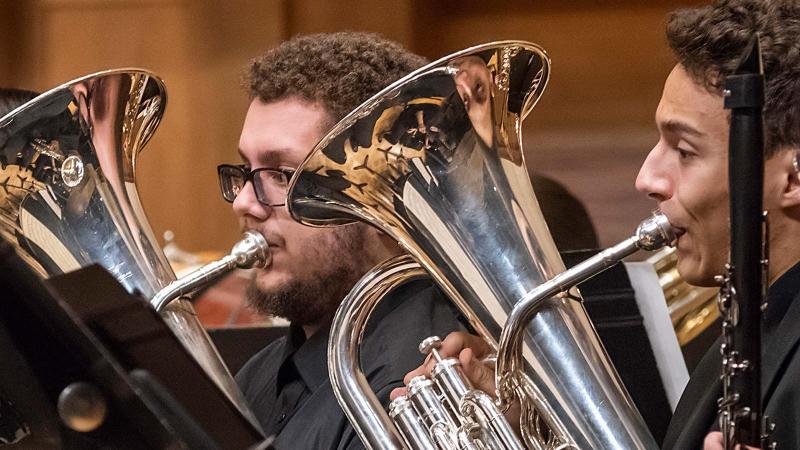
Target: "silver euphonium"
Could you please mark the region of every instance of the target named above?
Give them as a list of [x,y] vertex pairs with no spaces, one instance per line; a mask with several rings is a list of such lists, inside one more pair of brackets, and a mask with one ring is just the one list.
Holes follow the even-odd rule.
[[[144,213],[135,185],[135,160],[159,124],[167,103],[164,83],[152,73],[138,69],[122,69],[95,73],[64,84],[41,95],[0,118],[0,236],[12,244],[22,259],[45,279],[93,264],[99,264],[111,273],[129,292],[137,292],[147,299],[162,298],[164,304],[198,285],[198,277],[176,283],[174,273],[154,236]],[[178,298],[160,311],[167,325],[245,418],[259,431],[261,427],[247,406],[230,373],[208,335],[198,320],[191,303]],[[268,245],[249,236],[234,248],[239,250],[235,258],[227,256],[225,268],[232,268],[231,259],[241,263],[247,257],[247,264],[266,264],[269,259]],[[243,244],[250,249],[241,256]]]
[[[541,47],[527,42],[507,41],[477,46],[446,57],[420,69],[389,86],[342,120],[315,148],[293,177],[287,203],[294,218],[305,224],[322,227],[364,220],[394,237],[414,259],[393,259],[363,278],[339,308],[332,327],[329,344],[329,371],[335,395],[361,438],[369,448],[521,448],[637,449],[658,447],[610,363],[581,303],[553,293],[538,298],[536,289],[566,270],[542,216],[523,158],[520,127],[545,89],[551,63]],[[535,299],[536,313],[522,328],[520,371],[501,380],[514,393],[524,394],[523,442],[509,442],[509,426],[502,422],[503,397],[499,408],[488,395],[471,390],[453,363],[443,360],[434,380],[417,380],[408,399],[393,402],[391,414],[401,430],[400,434],[371,391],[359,366],[358,347],[366,320],[383,293],[410,277],[431,275],[488,344],[496,350],[502,329],[518,301]],[[642,243],[669,240],[662,228],[649,228],[654,236],[643,237]],[[424,342],[420,349],[435,354],[436,339]],[[638,247],[628,240],[624,250],[610,256],[617,257]],[[443,408],[431,403],[432,397],[445,397]]]

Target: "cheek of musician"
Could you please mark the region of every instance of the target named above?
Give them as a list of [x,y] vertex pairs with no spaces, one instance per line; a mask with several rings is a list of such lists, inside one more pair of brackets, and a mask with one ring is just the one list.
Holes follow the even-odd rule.
[[714,277],[722,273],[727,258],[728,238],[728,199],[727,158],[729,121],[720,97],[694,81],[682,66],[676,65],[668,77],[656,114],[661,139],[645,161],[637,180],[637,189],[660,201],[658,206],[678,231],[678,271],[690,285],[715,286]]

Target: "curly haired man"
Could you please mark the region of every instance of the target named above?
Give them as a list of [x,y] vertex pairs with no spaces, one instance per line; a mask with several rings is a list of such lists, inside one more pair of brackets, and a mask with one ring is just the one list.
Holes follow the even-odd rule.
[[[360,277],[380,261],[401,252],[396,243],[365,223],[333,228],[309,228],[293,221],[284,205],[287,179],[331,126],[380,90],[425,63],[424,59],[377,35],[361,33],[337,33],[295,37],[255,59],[247,70],[246,83],[251,99],[238,146],[242,164],[219,167],[224,197],[232,203],[242,229],[259,231],[270,243],[273,259],[271,267],[255,274],[248,300],[258,311],[290,319],[290,334],[267,346],[249,361],[235,377],[266,433],[275,436],[274,447],[320,449],[359,448],[363,446],[335,399],[327,372],[327,340],[330,323],[338,305]],[[402,384],[403,375],[419,363],[418,344],[423,338],[460,329],[456,313],[429,280],[403,284],[374,312],[361,353],[368,380],[381,401],[388,405],[389,391]]]
[[[779,448],[800,448],[800,355],[797,350],[800,343],[800,245],[800,183],[796,164],[800,142],[800,4],[793,0],[732,0],[717,2],[710,6],[677,11],[671,15],[667,28],[667,39],[678,60],[666,81],[656,117],[660,138],[644,162],[636,182],[637,188],[655,200],[678,232],[678,268],[682,276],[693,285],[715,286],[714,276],[723,273],[729,250],[728,137],[731,113],[724,109],[721,83],[735,68],[747,44],[755,33],[760,34],[766,85],[764,114],[765,134],[765,161],[764,208],[769,211],[770,229],[769,293],[762,323],[762,395],[764,411],[776,424],[773,437]],[[721,448],[721,435],[716,420],[718,399],[721,395],[721,358],[718,341],[708,352],[695,370],[676,410],[664,443],[665,448],[678,449],[700,448]]]

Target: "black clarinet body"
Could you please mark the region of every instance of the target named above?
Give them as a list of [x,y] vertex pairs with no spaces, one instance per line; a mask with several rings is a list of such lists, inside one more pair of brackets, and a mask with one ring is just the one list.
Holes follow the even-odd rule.
[[762,111],[764,102],[764,79],[758,40],[756,36],[751,42],[737,70],[725,80],[725,108],[731,110],[729,149],[730,235],[730,256],[720,295],[720,305],[723,321],[722,357],[723,361],[723,395],[719,402],[720,410],[720,425],[726,449],[733,449],[739,444],[769,449],[767,424],[763,416],[761,401],[761,339],[762,307],[766,302],[768,238],[766,216],[763,212],[764,142]]

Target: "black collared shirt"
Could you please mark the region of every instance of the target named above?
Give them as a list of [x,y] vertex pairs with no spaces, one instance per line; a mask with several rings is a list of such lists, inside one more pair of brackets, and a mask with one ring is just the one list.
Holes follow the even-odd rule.
[[[291,326],[288,335],[272,343],[255,355],[237,374],[236,380],[267,435],[275,435],[273,445],[279,449],[339,449],[364,448],[341,409],[333,393],[327,371],[327,346],[329,327],[320,330],[306,340],[301,327]],[[450,332],[464,329],[457,311],[431,281],[421,280],[403,284],[381,301],[369,321],[361,350],[362,368],[373,390],[384,405],[388,406],[390,391],[403,385],[402,380],[405,374],[417,367],[424,359],[417,349],[422,340],[432,335],[445,336]]]
[[764,313],[762,324],[762,353],[769,349],[776,330],[786,314],[794,299],[800,292],[800,263],[797,263],[777,279],[769,288],[767,299],[767,307]]
[[[717,339],[695,369],[681,397],[669,426],[662,448],[680,450],[687,449],[702,448],[703,439],[708,431],[719,431],[716,400],[722,395],[722,386],[719,380],[722,369],[720,350],[721,339]],[[765,413],[772,409],[772,403],[776,403],[771,390],[765,391],[767,380],[764,373],[769,370],[778,370],[774,367],[769,367],[772,356],[783,350],[786,344],[781,342],[781,329],[794,326],[791,322],[783,323],[792,317],[791,309],[794,301],[800,301],[800,263],[797,263],[770,286],[767,297],[767,307],[763,315],[761,340],[762,348],[762,400]],[[775,420],[784,430],[796,428],[798,422],[795,420],[797,407],[793,410],[784,412]],[[796,372],[782,368],[775,375],[778,381],[796,376]],[[796,448],[785,438],[778,448]],[[787,401],[784,397],[777,401]]]

